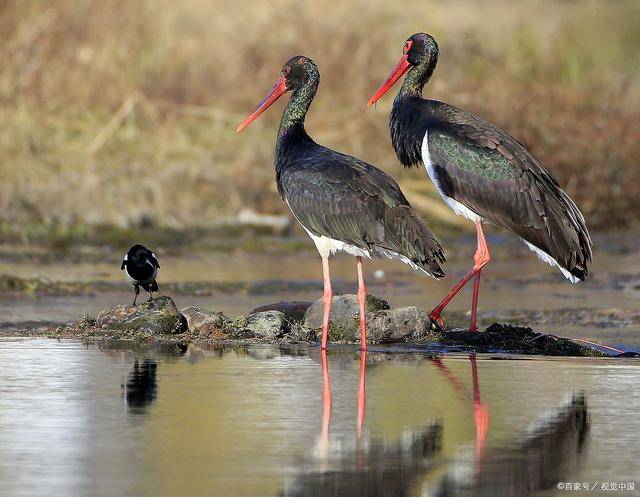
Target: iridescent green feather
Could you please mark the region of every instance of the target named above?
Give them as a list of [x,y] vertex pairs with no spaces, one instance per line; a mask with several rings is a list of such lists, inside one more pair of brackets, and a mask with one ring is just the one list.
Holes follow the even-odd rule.
[[429,135],[430,149],[437,149],[439,157],[444,159],[444,163],[454,164],[457,168],[465,170],[488,179],[504,181],[518,178],[521,174],[520,170],[516,167],[505,157],[496,150],[485,147],[473,145],[469,143],[462,143],[456,138],[437,131],[432,131]]

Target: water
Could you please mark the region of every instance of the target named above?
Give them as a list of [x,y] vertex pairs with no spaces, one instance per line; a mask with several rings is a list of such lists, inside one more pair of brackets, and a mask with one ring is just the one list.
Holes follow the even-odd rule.
[[261,346],[204,350],[192,346],[162,350],[140,348],[136,350],[40,339],[0,338],[0,495],[10,497],[63,496],[308,496],[567,495],[573,492],[557,489],[558,483],[586,482],[598,487],[587,495],[613,495],[600,489],[601,482],[634,483],[636,491],[620,491],[615,495],[640,495],[640,394],[637,387],[640,363],[632,360],[558,360],[480,356],[447,356],[437,359],[417,349],[406,347],[373,347],[364,358],[355,348],[334,346],[324,359],[317,347],[284,348]]
[[[588,495],[612,495],[602,484],[634,483],[634,490],[617,490],[614,495],[640,495],[638,360],[584,360],[448,355],[437,361],[423,350],[409,347],[374,347],[364,359],[355,348],[333,346],[324,360],[317,347],[284,348],[270,347],[199,349],[192,346],[159,350],[4,337],[0,339],[0,497],[53,495],[76,496],[301,496],[576,495],[573,483],[589,484]],[[597,340],[629,350],[640,349],[640,259],[637,235],[598,238],[593,273],[586,283],[573,286],[519,245],[507,244],[498,236],[490,239],[494,259],[484,275],[480,297],[480,325],[511,318],[545,332]],[[263,291],[219,291],[207,296],[172,294],[179,308],[194,304],[235,316],[263,304],[285,300],[315,300],[321,295],[320,264],[315,252],[275,253],[198,253],[161,256],[160,290],[169,282],[292,282]],[[447,278],[437,282],[393,261],[366,261],[365,274],[370,292],[388,299],[394,308],[410,304],[430,309],[468,268],[474,242],[471,236],[448,242]],[[116,289],[87,295],[53,296],[0,295],[0,332],[64,323],[130,300],[133,293]],[[118,257],[34,259],[0,255],[0,273],[72,281],[119,281],[122,276]],[[355,291],[355,265],[349,256],[331,260],[335,291]],[[469,288],[453,301],[445,316],[452,325],[465,325],[470,301]]]

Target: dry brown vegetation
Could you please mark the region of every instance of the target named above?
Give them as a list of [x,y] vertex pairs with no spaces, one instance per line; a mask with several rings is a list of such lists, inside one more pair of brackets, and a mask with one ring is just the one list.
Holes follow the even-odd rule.
[[398,177],[410,197],[432,217],[448,216],[432,195],[423,171],[402,171],[390,145],[386,123],[393,96],[386,97],[374,111],[365,103],[396,61],[405,37],[417,31],[429,31],[439,41],[441,56],[434,78],[425,93],[483,116],[519,137],[550,167],[584,211],[592,228],[626,227],[636,223],[640,212],[640,108],[639,103],[640,3],[635,0],[605,1],[443,2],[369,0],[304,2],[292,0],[226,2],[219,0],[51,0],[47,2],[18,0],[0,2],[1,63],[0,68],[0,222],[4,232],[104,224],[134,226],[144,220],[171,227],[205,227],[245,206],[266,212],[285,212],[275,190],[272,161],[274,137],[282,103],[240,136],[234,128],[274,82],[282,65],[291,55],[304,54],[316,59],[322,74],[320,91],[308,120],[308,130],[319,142],[370,161]]

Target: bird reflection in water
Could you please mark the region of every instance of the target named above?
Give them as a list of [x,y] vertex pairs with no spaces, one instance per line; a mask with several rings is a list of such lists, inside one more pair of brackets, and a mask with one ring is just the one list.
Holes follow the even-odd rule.
[[523,497],[536,494],[541,491],[555,489],[557,482],[566,479],[580,481],[576,471],[578,465],[584,452],[590,428],[590,421],[584,394],[573,395],[569,402],[537,423],[522,440],[515,441],[505,447],[498,447],[486,452],[484,466],[471,477],[460,477],[461,472],[455,467],[443,478],[433,496],[504,496]]
[[[589,430],[589,419],[584,395],[574,395],[569,403],[553,411],[525,435],[501,447],[485,448],[489,422],[489,408],[481,400],[477,360],[474,354],[469,356],[472,384],[472,391],[438,358],[430,359],[455,390],[471,407],[476,430],[475,449],[471,458],[456,456],[446,468],[441,457],[442,424],[438,423],[407,431],[396,441],[369,440],[365,433],[366,391],[366,352],[361,352],[357,398],[356,435],[354,444],[330,442],[330,432],[332,397],[327,355],[322,351],[323,382],[321,439],[323,448],[310,463],[310,468],[285,487],[282,496],[370,497],[412,495],[418,491],[424,494],[440,496],[467,495],[523,497],[552,487],[558,482],[576,475],[573,469],[583,451]],[[444,472],[433,470],[445,468]]]
[[464,400],[472,396],[472,402],[476,432],[475,457],[475,470],[468,471],[469,461],[465,458],[458,458],[449,474],[443,479],[435,495],[443,496],[454,495],[475,495],[524,497],[538,491],[554,488],[556,483],[566,477],[571,477],[571,465],[579,461],[589,429],[589,418],[584,394],[574,395],[568,404],[554,411],[553,415],[547,417],[523,440],[515,441],[506,447],[498,447],[485,453],[486,440],[489,424],[489,408],[481,401],[476,355],[470,354],[473,391],[471,396],[465,386],[444,363],[440,357],[431,360]]
[[329,430],[332,401],[332,397],[329,373],[328,368],[327,352],[326,349],[321,349],[321,357],[323,377],[323,408],[321,433],[322,443],[322,451],[324,455],[328,454],[329,446]]
[[152,359],[146,358],[141,363],[136,359],[132,370],[129,374],[126,383],[123,385],[124,389],[124,398],[130,413],[143,413],[145,408],[155,401],[157,393],[157,381],[156,377],[157,365],[156,361]]
[[366,404],[366,352],[362,351],[360,357],[359,380],[357,399],[356,444],[347,450],[344,443],[331,448],[329,437],[331,417],[332,397],[326,349],[321,354],[323,381],[321,440],[322,449],[313,464],[313,470],[304,473],[288,484],[280,495],[288,497],[305,496],[342,497],[354,497],[399,496],[408,495],[416,483],[434,464],[434,459],[441,450],[442,426],[435,422],[423,427],[408,430],[396,441],[365,440],[364,431]]
[[357,428],[357,436],[358,440],[361,439],[364,426],[366,407],[366,357],[367,353],[366,350],[362,350],[360,358],[359,384],[358,395]]
[[[323,382],[323,407],[321,437],[323,450],[327,453],[329,446],[329,432],[332,402],[332,396],[330,378],[328,366],[327,352],[325,348],[321,352],[321,358]],[[362,350],[360,354],[359,384],[357,402],[357,417],[356,434],[357,440],[361,440],[364,425],[366,406],[366,350]]]
[[476,433],[475,452],[475,458],[476,470],[480,470],[489,426],[489,422],[490,416],[488,406],[481,401],[480,396],[480,388],[477,364],[477,359],[475,354],[470,354],[469,358],[471,366],[472,380],[472,395],[469,394],[465,386],[445,364],[440,357],[430,359],[438,369],[454,388],[461,398],[465,401],[470,398],[472,399],[472,407],[474,415],[474,421]]

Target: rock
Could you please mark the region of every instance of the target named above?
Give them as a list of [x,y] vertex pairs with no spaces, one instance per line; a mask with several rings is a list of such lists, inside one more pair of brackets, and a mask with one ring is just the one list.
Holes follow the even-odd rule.
[[504,352],[522,354],[540,354],[554,356],[603,357],[608,356],[594,348],[584,346],[569,339],[546,334],[539,333],[528,327],[506,324],[494,323],[482,332],[471,332],[459,329],[449,330],[437,334],[439,342],[449,345],[463,345],[480,352]]
[[306,327],[302,322],[294,322],[289,325],[288,335],[286,336],[288,343],[307,343],[316,341],[317,337],[316,334],[316,330],[311,329]]
[[252,314],[260,312],[274,310],[283,312],[288,320],[294,322],[303,322],[307,310],[312,304],[311,302],[297,301],[292,302],[282,302],[264,305],[254,309],[248,314]]
[[[259,307],[246,316],[239,316],[231,322],[224,314],[192,306],[183,309],[184,315],[179,313],[173,300],[168,297],[159,297],[136,307],[120,306],[101,312],[96,319],[86,317],[68,325],[47,330],[45,336],[64,338],[136,340],[143,344],[152,336],[156,343],[165,343],[186,350],[187,343],[213,343],[226,340],[252,340],[273,343],[306,343],[317,341],[322,319],[322,300],[311,304],[304,302],[282,302]],[[556,356],[572,356],[603,357],[607,354],[573,340],[539,333],[528,327],[495,323],[482,332],[470,332],[464,329],[435,330],[425,310],[414,307],[408,307],[390,310],[387,301],[369,295],[367,302],[368,343],[401,342],[434,345],[442,351],[453,350],[472,352],[496,352],[520,354],[540,354]],[[333,343],[359,343],[358,310],[356,295],[340,295],[333,298],[329,339]],[[636,357],[637,353],[625,352],[617,357]],[[300,319],[304,310],[304,320]]]
[[612,356],[612,357],[621,358],[640,358],[640,353],[631,351],[627,351],[629,352],[623,352]]
[[405,307],[392,310],[387,310],[375,312],[368,315],[367,320],[367,338],[370,343],[390,342],[413,341],[421,341],[431,336],[431,321],[427,312],[416,307]]
[[264,339],[271,339],[279,337],[287,333],[288,327],[286,317],[283,312],[274,310],[269,310],[246,315],[246,321],[244,325],[244,333],[249,332],[252,337]]
[[[334,341],[343,341],[352,342],[359,338],[358,319],[359,310],[356,295],[350,294],[338,295],[333,297],[330,318],[329,340]],[[313,303],[307,310],[304,320],[304,326],[313,330],[317,330],[322,327],[323,305],[321,299]],[[366,308],[368,314],[372,312],[391,309],[388,302],[378,297],[371,295],[367,295]]]
[[179,313],[174,301],[170,297],[162,296],[136,306],[118,306],[101,312],[96,319],[96,328],[122,331],[131,334],[148,334],[154,336],[181,333],[187,329],[186,319]]
[[226,336],[225,332],[227,327],[231,321],[221,312],[211,311],[195,306],[189,306],[182,309],[181,313],[186,318],[189,330],[196,333],[199,337],[208,337],[216,339],[222,339]]

